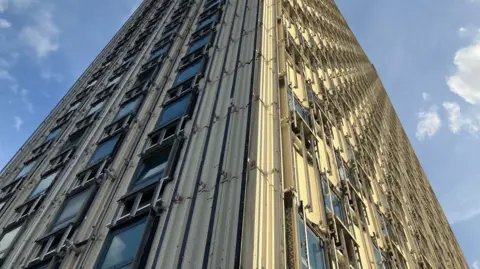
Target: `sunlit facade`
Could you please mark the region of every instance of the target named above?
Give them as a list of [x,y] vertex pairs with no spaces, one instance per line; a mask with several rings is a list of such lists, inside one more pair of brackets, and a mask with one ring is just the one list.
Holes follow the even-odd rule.
[[365,55],[333,1],[327,0],[290,1],[284,0],[145,0],[2,171],[0,175],[0,261],[2,268],[195,269],[201,268],[246,269],[467,269],[468,265],[373,66]]

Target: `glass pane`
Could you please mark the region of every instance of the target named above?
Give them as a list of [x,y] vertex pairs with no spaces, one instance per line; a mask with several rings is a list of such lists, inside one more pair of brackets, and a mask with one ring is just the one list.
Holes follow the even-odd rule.
[[170,151],[165,151],[167,152],[162,152],[161,155],[154,158],[145,162],[144,167],[141,173],[136,182],[136,184],[143,182],[146,180],[151,179],[156,176],[159,177],[162,175],[167,165],[168,161],[168,156]]
[[99,103],[98,103],[92,107],[91,108],[88,113],[87,116],[88,116],[96,112],[97,112],[103,107],[104,103],[103,101]]
[[145,226],[145,222],[142,222],[115,235],[111,241],[106,255],[102,265],[100,269],[117,268],[129,268],[135,257]]
[[0,252],[2,252],[4,251],[10,246],[12,242],[15,238],[21,228],[22,227],[18,227],[14,229],[5,234],[0,241]]
[[163,110],[160,118],[158,122],[157,123],[157,127],[159,127],[173,120],[181,117],[184,115],[191,96],[189,95],[188,95],[173,103],[163,108]]
[[116,77],[112,80],[110,80],[106,86],[106,88],[107,88],[119,82],[121,78],[122,77],[118,76]]
[[132,101],[123,106],[117,114],[114,120],[115,120],[119,119],[132,112],[135,108],[137,104],[138,100],[139,99],[136,99]]
[[166,45],[161,47],[160,48],[153,52],[152,53],[149,60],[153,59],[166,52],[169,46],[170,45]]
[[49,141],[55,138],[59,135],[60,131],[60,129],[56,129],[54,130],[47,136],[46,141]]
[[1,202],[0,205],[0,212],[2,210],[5,205],[5,202]]
[[198,74],[202,65],[202,63],[201,61],[194,64],[179,72],[175,81],[174,86],[179,84],[193,77]]
[[24,176],[31,171],[31,170],[35,164],[35,161],[31,162],[24,166],[20,172],[17,176],[17,178],[23,177]]
[[327,210],[328,211],[332,212],[331,200],[330,196],[328,192],[328,188],[326,183],[323,180],[322,183],[322,191],[323,193],[325,206]]
[[308,239],[309,261],[310,259],[309,265],[310,269],[325,269],[324,255],[324,251],[323,247],[320,243],[320,241],[314,233],[308,228]]
[[333,205],[334,213],[345,225],[346,223],[344,210],[342,202],[338,196],[335,193],[331,192],[332,201]]
[[299,216],[298,221],[299,236],[300,244],[300,249],[302,260],[302,268],[308,269],[307,268],[307,260],[306,247],[305,249],[306,244],[305,231],[305,227],[302,219]]
[[192,44],[190,46],[188,50],[187,49],[187,54],[188,54],[195,51],[196,50],[204,46],[209,43],[210,39],[210,35],[207,36],[202,38],[198,40]]
[[98,146],[98,147],[93,155],[90,160],[89,163],[90,164],[94,163],[101,159],[103,159],[110,155],[115,147],[115,146],[119,139],[119,135],[105,142]]
[[58,173],[53,173],[48,176],[40,181],[36,188],[34,190],[30,195],[29,197],[32,197],[37,195],[41,193],[45,190],[51,185],[57,174]]
[[69,198],[63,208],[61,213],[55,222],[55,226],[62,224],[66,221],[67,221],[73,218],[77,215],[90,193],[90,191],[88,190],[77,194]]
[[202,21],[198,23],[197,30],[200,29],[213,22],[216,21],[217,17],[217,14],[216,14],[212,16],[207,18]]

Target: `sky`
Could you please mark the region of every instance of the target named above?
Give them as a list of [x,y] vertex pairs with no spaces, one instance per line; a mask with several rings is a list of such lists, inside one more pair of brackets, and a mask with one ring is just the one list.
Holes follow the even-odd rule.
[[[480,194],[480,171],[478,163],[480,148],[480,15],[480,0],[336,0],[339,7],[364,50],[376,68],[454,231],[468,261],[473,269],[480,269]],[[139,4],[140,0],[84,0],[80,1],[40,0],[0,0],[0,168],[4,166],[46,116]]]
[[375,66],[420,161],[456,235],[471,268],[480,269],[480,140],[480,0],[337,0],[337,4],[368,57]]

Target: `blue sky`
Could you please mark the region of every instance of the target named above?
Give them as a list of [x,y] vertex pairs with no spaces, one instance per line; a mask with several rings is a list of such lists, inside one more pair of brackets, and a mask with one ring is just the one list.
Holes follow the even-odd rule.
[[[480,0],[415,0],[381,1],[337,0],[338,5],[370,59],[375,65],[423,166],[444,209],[472,268],[480,269],[480,194],[480,170],[477,163],[480,150],[480,18]],[[113,35],[137,5],[140,0],[93,0],[71,1],[47,0],[0,0],[0,127],[0,167],[3,167]]]

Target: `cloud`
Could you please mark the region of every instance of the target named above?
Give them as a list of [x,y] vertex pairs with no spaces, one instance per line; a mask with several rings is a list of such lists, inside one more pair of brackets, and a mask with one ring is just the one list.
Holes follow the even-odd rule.
[[0,13],[6,11],[8,8],[8,4],[9,0],[0,0]]
[[18,116],[14,116],[14,122],[15,122],[14,126],[17,131],[20,131],[20,129],[23,124],[23,119]]
[[480,76],[477,74],[480,74],[480,38],[476,38],[474,43],[457,51],[454,58],[454,65],[456,66],[456,70],[454,74],[447,78],[447,83],[451,91],[461,97],[470,104],[480,104]]
[[426,101],[430,99],[430,95],[428,93],[424,92],[422,92],[422,99]]
[[450,190],[441,196],[443,202],[443,206],[450,224],[455,224],[467,221],[480,215],[480,196],[478,196],[478,190],[480,187],[479,174],[468,177],[463,177],[454,181],[459,184],[451,184]]
[[441,120],[437,112],[437,106],[433,106],[427,111],[421,111],[417,113],[417,117],[418,121],[417,125],[416,134],[417,139],[421,141],[426,138],[430,138],[438,131],[441,126]]
[[28,46],[34,49],[38,57],[46,57],[49,53],[57,51],[59,47],[59,37],[60,31],[58,27],[55,23],[51,11],[45,10],[41,10],[36,16],[34,20],[36,22],[32,25],[29,25],[22,28],[19,35],[21,40]]
[[29,93],[29,91],[25,89],[23,89],[19,91],[20,96],[21,100],[25,107],[30,113],[34,113],[34,107],[32,103],[30,101],[28,97]]
[[449,127],[452,133],[456,134],[463,130],[464,130],[473,135],[477,134],[480,129],[480,122],[479,117],[475,117],[470,115],[466,115],[462,114],[460,106],[456,103],[452,102],[443,102],[443,106],[446,111],[448,115]]
[[10,74],[8,70],[2,69],[0,69],[0,80],[4,80],[13,81],[15,80]]
[[474,261],[472,265],[472,269],[480,269],[480,262],[478,261]]
[[0,29],[3,29],[11,27],[11,23],[5,19],[1,18],[0,19]]

